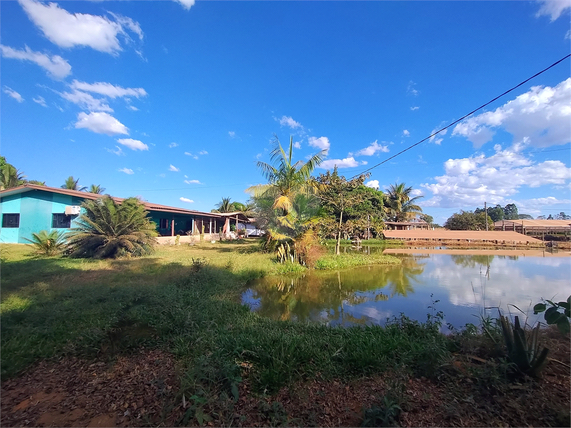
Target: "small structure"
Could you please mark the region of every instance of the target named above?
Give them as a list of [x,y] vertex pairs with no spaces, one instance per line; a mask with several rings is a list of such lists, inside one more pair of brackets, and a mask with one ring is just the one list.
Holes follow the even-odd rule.
[[508,231],[512,231],[527,235],[531,235],[544,240],[546,235],[558,236],[566,240],[571,236],[571,220],[502,220],[494,223],[494,230]]
[[[80,205],[85,200],[94,200],[104,196],[98,194],[31,184],[27,184],[0,192],[0,213],[2,220],[0,231],[0,243],[26,243],[32,237],[32,233],[37,233],[43,230],[57,230],[66,231],[74,226],[74,222],[81,210]],[[209,213],[156,204],[142,201],[145,207],[149,211],[149,215],[156,224],[158,235],[172,237],[179,235],[203,235],[206,240],[219,239],[219,229],[229,222],[227,217],[217,213]],[[121,202],[125,199],[113,197],[116,202]]]
[[423,220],[415,220],[408,222],[398,222],[384,221],[388,231],[389,230],[429,230],[430,226],[428,223]]
[[542,241],[513,231],[473,231],[451,230],[440,228],[435,230],[385,230],[383,233],[386,239],[398,239],[408,241],[418,241],[431,242],[437,244],[457,244],[474,243],[526,245],[544,245]]

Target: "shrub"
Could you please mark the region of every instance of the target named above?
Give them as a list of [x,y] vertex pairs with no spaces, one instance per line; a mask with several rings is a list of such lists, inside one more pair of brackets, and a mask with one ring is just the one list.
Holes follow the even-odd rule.
[[140,256],[152,253],[155,242],[154,238],[157,234],[155,224],[150,220],[143,204],[135,198],[129,198],[118,204],[110,196],[105,196],[96,200],[86,201],[82,203],[83,212],[76,221],[77,226],[69,233],[70,257],[115,258],[121,256]]
[[65,232],[57,231],[56,230],[49,232],[43,230],[38,233],[32,233],[32,239],[26,239],[34,249],[37,254],[48,256],[54,256],[62,253],[66,245]]

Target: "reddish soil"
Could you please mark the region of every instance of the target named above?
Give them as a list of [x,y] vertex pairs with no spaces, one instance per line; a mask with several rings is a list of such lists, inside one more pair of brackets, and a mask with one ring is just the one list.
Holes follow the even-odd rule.
[[173,356],[157,350],[143,351],[136,355],[118,357],[112,365],[104,362],[89,362],[72,358],[66,358],[56,362],[41,362],[19,378],[7,380],[2,385],[1,416],[1,427],[18,426],[64,427],[73,426],[102,427],[159,425],[166,402],[170,403],[178,390],[178,379]]

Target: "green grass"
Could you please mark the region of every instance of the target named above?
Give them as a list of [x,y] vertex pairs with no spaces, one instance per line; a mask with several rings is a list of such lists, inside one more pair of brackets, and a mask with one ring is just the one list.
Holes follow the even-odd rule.
[[[118,339],[114,336],[120,326],[138,326],[150,334],[123,338],[117,347],[127,349],[144,344],[161,347],[170,351],[188,364],[190,378],[211,388],[219,382],[211,376],[238,379],[240,362],[248,362],[255,368],[252,377],[258,390],[273,390],[293,380],[319,374],[328,376],[361,375],[394,366],[395,362],[410,362],[411,369],[422,363],[428,348],[434,356],[444,349],[443,342],[432,328],[415,323],[410,333],[403,334],[399,322],[386,328],[374,327],[343,329],[268,320],[257,315],[240,304],[240,297],[249,280],[266,275],[300,270],[295,266],[275,264],[270,255],[256,252],[254,245],[224,244],[159,247],[155,255],[144,258],[100,261],[58,258],[33,258],[26,255],[25,246],[3,245],[1,318],[2,376],[15,376],[36,360],[67,354],[94,356]],[[355,255],[345,255],[337,259],[355,264]]]
[[388,255],[383,255],[379,253],[369,255],[360,253],[345,253],[339,255],[329,254],[322,257],[315,263],[315,269],[320,270],[342,269],[345,268],[376,264],[400,264],[401,260],[396,257]]

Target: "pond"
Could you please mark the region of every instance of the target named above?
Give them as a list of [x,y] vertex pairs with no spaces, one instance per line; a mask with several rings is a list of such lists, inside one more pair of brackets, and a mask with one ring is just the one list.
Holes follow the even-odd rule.
[[[528,322],[532,324],[540,317],[533,315],[532,306],[543,298],[559,301],[566,300],[571,293],[571,259],[569,252],[551,253],[539,250],[480,250],[408,249],[385,249],[384,254],[392,254],[402,259],[402,266],[383,266],[377,265],[334,271],[312,271],[300,276],[267,277],[252,282],[242,297],[242,302],[261,315],[278,320],[319,323],[335,326],[383,324],[389,319],[402,313],[413,320],[426,321],[428,315],[442,310],[445,323],[459,328],[469,323],[479,324],[479,315],[497,316],[499,306],[504,314],[511,313],[526,318],[518,309],[526,313]],[[383,251],[371,247],[361,250],[366,252]]]

